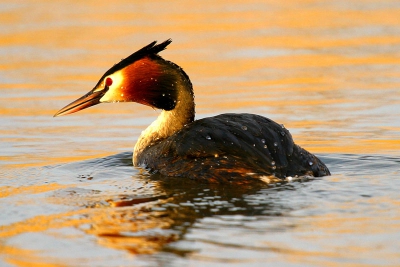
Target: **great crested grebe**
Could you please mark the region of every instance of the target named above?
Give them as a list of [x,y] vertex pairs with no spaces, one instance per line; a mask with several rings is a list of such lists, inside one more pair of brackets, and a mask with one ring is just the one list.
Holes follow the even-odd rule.
[[117,63],[106,72],[90,92],[61,109],[54,116],[70,114],[103,102],[135,102],[147,105],[157,109],[162,109],[161,113],[155,121],[142,132],[134,148],[133,161],[134,166],[139,166],[151,171],[158,172],[166,176],[180,176],[204,182],[219,183],[229,182],[236,183],[245,183],[259,179],[265,181],[277,180],[298,176],[312,176],[317,177],[330,175],[328,168],[317,157],[295,144],[288,130],[268,118],[252,114],[223,114],[194,121],[195,109],[193,88],[188,76],[179,66],[157,55],[171,43],[170,39],[158,44],[153,42]]

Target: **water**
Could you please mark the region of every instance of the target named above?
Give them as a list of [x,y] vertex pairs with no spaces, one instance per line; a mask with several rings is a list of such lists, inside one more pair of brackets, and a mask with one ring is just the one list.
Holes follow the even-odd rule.
[[[63,266],[266,266],[398,266],[400,262],[400,199],[399,195],[400,137],[400,4],[396,1],[293,1],[289,3],[278,1],[250,1],[165,3],[161,1],[148,3],[125,1],[105,3],[94,2],[68,2],[24,1],[0,3],[0,141],[0,266],[30,266],[34,265]],[[141,131],[154,120],[158,112],[138,104],[129,103],[103,104],[69,116],[53,118],[55,112],[91,89],[110,66],[153,40],[162,41],[172,37],[173,43],[161,55],[183,67],[193,82],[196,95],[197,118],[228,112],[257,113],[284,124],[298,144],[317,154],[331,170],[333,176],[278,184],[241,187],[206,185],[151,175],[133,167],[131,162],[133,146]]]

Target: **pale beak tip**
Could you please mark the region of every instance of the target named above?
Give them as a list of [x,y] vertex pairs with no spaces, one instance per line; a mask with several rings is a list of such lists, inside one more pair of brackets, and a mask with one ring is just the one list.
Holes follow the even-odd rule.
[[63,115],[62,112],[58,111],[53,115],[53,118],[56,117],[62,116]]

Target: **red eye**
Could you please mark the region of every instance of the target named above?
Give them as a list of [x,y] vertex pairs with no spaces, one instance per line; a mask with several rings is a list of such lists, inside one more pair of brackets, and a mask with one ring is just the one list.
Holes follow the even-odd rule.
[[113,81],[110,77],[107,77],[105,83],[106,86],[108,87],[112,85]]

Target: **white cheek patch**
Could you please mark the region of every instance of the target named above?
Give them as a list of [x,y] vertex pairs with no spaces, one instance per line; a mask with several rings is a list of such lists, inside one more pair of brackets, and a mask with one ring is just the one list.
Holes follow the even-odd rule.
[[[110,78],[112,79],[112,83],[108,90],[105,94],[100,100],[100,102],[112,102],[123,101],[124,91],[123,84],[124,78],[123,73],[121,70],[112,74],[105,79]],[[105,85],[103,81],[102,86]]]

